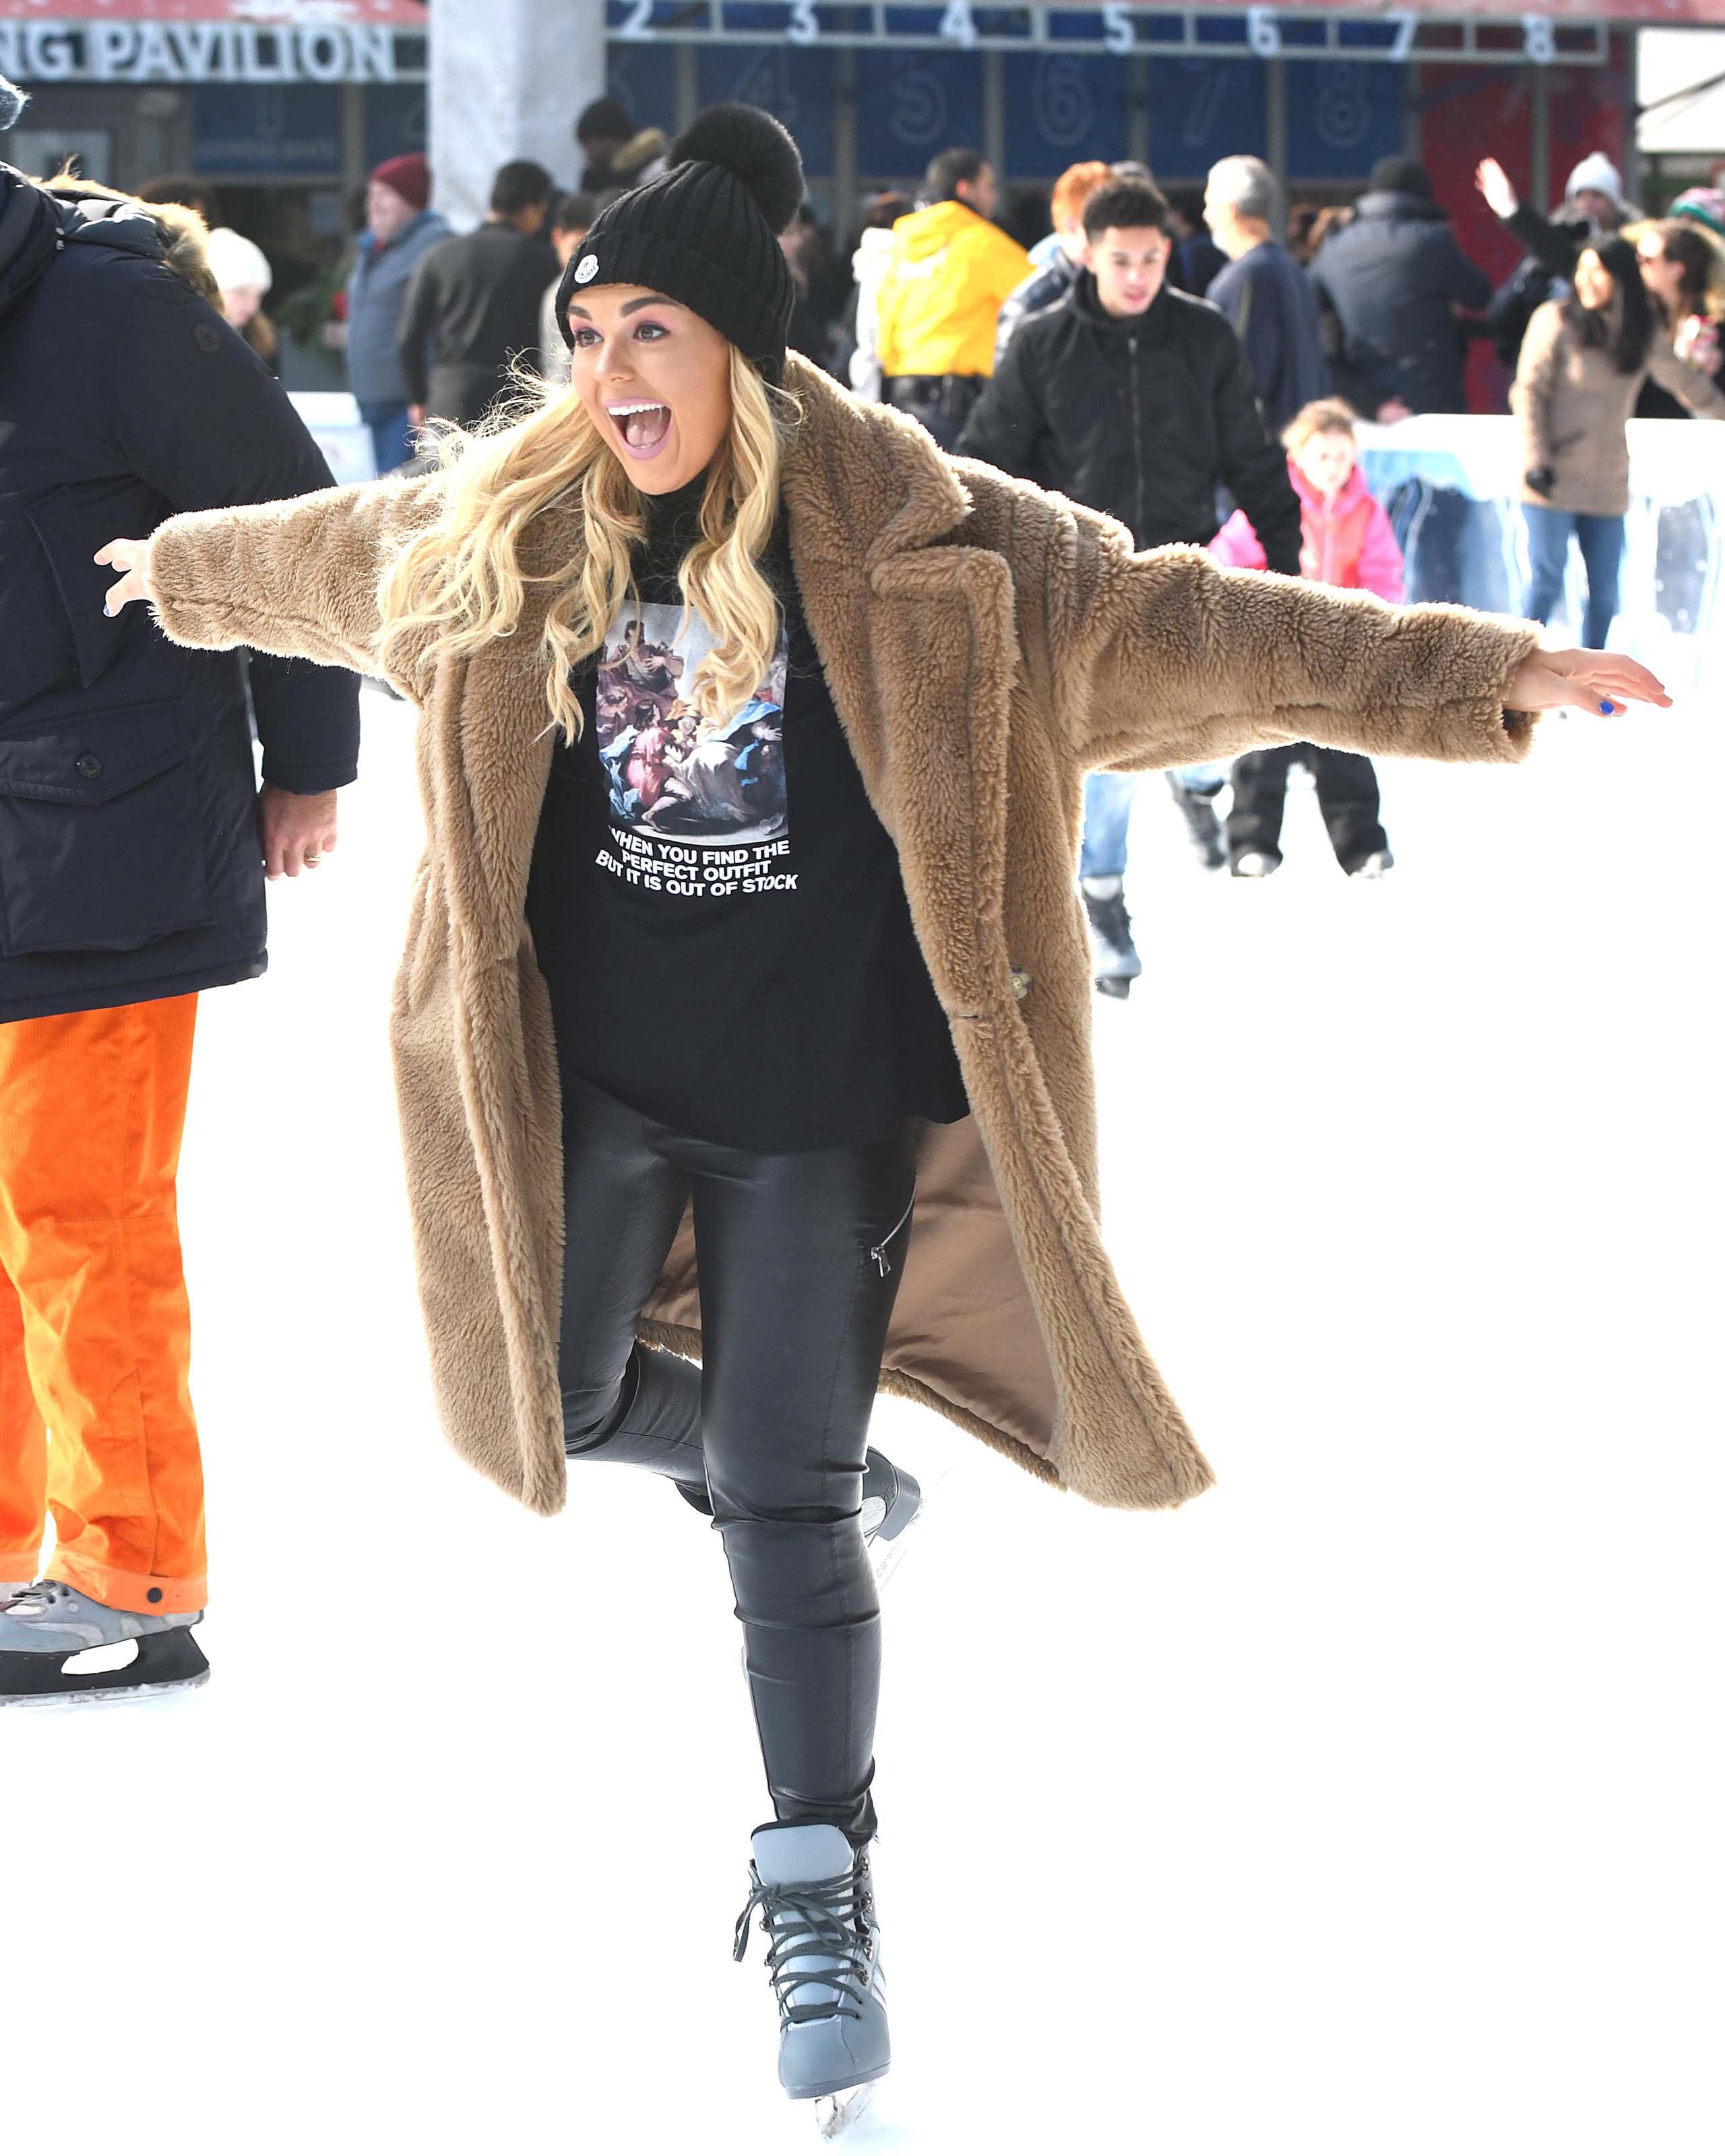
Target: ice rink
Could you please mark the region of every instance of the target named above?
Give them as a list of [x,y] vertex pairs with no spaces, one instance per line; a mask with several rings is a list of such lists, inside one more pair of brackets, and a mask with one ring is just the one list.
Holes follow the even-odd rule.
[[[888,1588],[875,1860],[897,2063],[851,2147],[958,2156],[1062,2147],[1091,2156],[1699,2156],[1716,2149],[1720,1953],[1717,916],[1715,849],[1698,809],[1725,785],[1713,695],[1672,716],[1551,719],[1522,768],[1385,767],[1392,876],[1349,884],[1331,860],[1309,790],[1291,798],[1285,869],[1263,885],[1202,875],[1159,777],[1141,788],[1129,891],[1147,968],[1128,1003],[1097,1007],[1109,1238],[1147,1337],[1219,1477],[1178,1512],[1111,1515],[1055,1492],[921,1410],[883,1403],[873,1435],[932,1488]],[[655,1478],[588,1467],[557,1520],[531,1518],[455,1460],[432,1420],[383,1029],[419,834],[408,708],[368,693],[363,767],[331,861],[273,895],[270,975],[204,999],[182,1192],[211,1516],[210,1684],[177,1702],[0,1716],[7,1830],[0,2133],[6,2150],[95,2146],[162,2156],[651,2156],[818,2147],[809,2112],[782,2097],[762,1937],[731,1959],[752,1827],[768,1815],[719,1537]]]

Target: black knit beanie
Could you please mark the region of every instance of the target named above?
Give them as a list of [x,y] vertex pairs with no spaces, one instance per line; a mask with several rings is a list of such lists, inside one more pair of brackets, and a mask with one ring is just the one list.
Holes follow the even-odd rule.
[[1388,156],[1378,159],[1369,171],[1368,192],[1392,192],[1431,197],[1431,182],[1425,167],[1418,160],[1402,156]]
[[597,218],[563,273],[555,305],[565,343],[574,343],[567,311],[571,301],[592,285],[623,284],[647,287],[689,307],[725,336],[776,385],[782,376],[795,288],[778,237],[793,220],[803,198],[804,174],[796,144],[781,124],[765,111],[744,105],[726,103],[701,114],[673,146],[664,174],[611,203]]

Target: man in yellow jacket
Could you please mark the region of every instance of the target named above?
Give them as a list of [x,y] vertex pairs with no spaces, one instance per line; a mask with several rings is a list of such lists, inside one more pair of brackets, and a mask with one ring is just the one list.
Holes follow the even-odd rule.
[[[1026,253],[991,221],[999,199],[997,178],[985,158],[973,150],[949,149],[930,162],[925,178],[926,206],[896,221],[892,228],[892,248],[875,290],[873,326],[882,381],[881,397],[920,419],[943,449],[950,449],[993,369],[997,324],[1001,305],[1033,267]],[[859,321],[860,343],[866,326]]]

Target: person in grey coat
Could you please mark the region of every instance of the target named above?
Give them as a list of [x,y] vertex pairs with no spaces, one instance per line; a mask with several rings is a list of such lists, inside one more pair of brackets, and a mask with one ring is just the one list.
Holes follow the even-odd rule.
[[409,388],[396,343],[408,287],[419,261],[432,247],[453,236],[447,220],[429,208],[429,176],[424,156],[407,155],[384,162],[371,173],[367,192],[367,228],[346,289],[347,306],[347,366],[348,384],[372,435],[377,471],[385,475],[409,458]]

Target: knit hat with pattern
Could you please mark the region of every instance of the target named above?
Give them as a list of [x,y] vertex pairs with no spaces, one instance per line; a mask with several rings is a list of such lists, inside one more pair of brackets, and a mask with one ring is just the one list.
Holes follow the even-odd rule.
[[646,287],[689,307],[725,336],[775,384],[782,376],[795,288],[778,237],[795,217],[804,191],[802,163],[793,141],[779,122],[757,107],[728,103],[703,112],[673,146],[668,168],[660,177],[616,199],[599,214],[566,269],[555,300],[559,326],[572,349],[567,306],[593,285],[623,284]]

